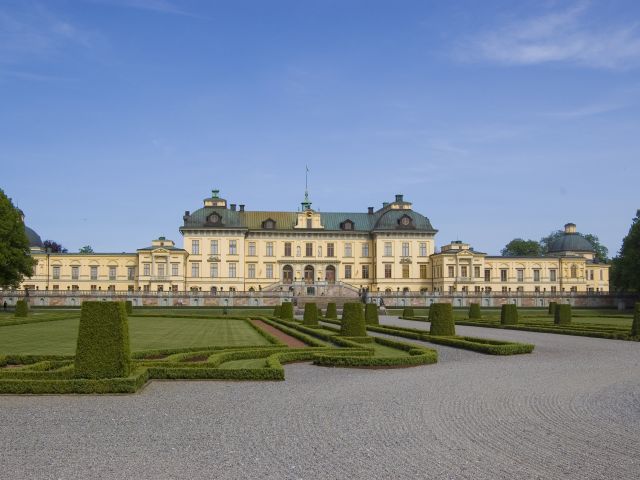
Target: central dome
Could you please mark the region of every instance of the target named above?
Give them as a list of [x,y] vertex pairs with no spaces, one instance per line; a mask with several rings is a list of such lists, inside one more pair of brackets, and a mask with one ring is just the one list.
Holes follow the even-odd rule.
[[25,225],[24,229],[27,236],[29,242],[29,246],[32,248],[43,248],[43,243],[40,236],[32,229]]
[[595,252],[593,245],[576,231],[576,225],[571,223],[566,224],[564,233],[550,243],[548,251],[549,253],[572,252]]

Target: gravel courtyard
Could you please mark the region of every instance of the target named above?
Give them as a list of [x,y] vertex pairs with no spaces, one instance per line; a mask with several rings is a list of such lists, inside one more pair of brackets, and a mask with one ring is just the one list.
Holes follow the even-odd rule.
[[[0,479],[180,479],[326,479],[464,478],[473,479],[637,479],[640,474],[640,343],[458,326],[459,334],[535,343],[534,354],[499,358],[435,345],[441,356],[437,365],[391,370],[331,369],[302,364],[286,366],[286,382],[254,382],[186,381],[152,382],[139,394],[127,396],[0,396]],[[386,317],[381,322],[428,328],[427,323],[407,322]]]

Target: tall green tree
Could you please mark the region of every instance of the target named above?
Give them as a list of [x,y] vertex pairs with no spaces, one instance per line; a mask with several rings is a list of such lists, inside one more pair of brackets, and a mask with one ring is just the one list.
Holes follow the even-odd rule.
[[622,246],[617,257],[612,260],[611,281],[612,285],[615,290],[630,291],[640,291],[640,210],[637,210],[635,218],[633,220],[627,236],[623,239]]
[[82,254],[89,254],[94,253],[94,252],[93,248],[89,245],[85,245],[79,249],[79,253]]
[[[595,235],[591,234],[575,233],[590,242],[594,249],[595,253],[595,258],[602,263],[606,263],[608,260],[608,248],[601,244],[598,237]],[[557,230],[542,238],[539,242],[542,250],[542,254],[548,253],[550,244],[556,239],[566,234],[563,230]]]
[[9,198],[5,195],[4,191],[0,188],[0,287],[5,288],[17,288],[25,276],[31,277],[36,261],[30,256],[30,248],[28,238],[26,234],[21,212],[15,207]]
[[541,245],[536,240],[525,240],[520,238],[516,238],[508,243],[501,251],[502,256],[540,256],[542,253]]

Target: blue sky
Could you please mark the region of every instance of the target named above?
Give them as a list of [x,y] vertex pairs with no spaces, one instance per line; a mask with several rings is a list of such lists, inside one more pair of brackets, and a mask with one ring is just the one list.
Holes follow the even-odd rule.
[[0,0],[0,186],[27,214],[27,223],[45,238],[55,239],[73,251],[88,243],[97,251],[133,251],[162,234],[182,244],[178,230],[184,210],[196,210],[212,188],[219,188],[224,198],[253,210],[296,210],[303,196],[305,164],[310,168],[310,194],[314,206],[322,211],[365,211],[401,193],[439,229],[438,246],[456,238],[468,241],[479,250],[495,254],[514,236],[537,239],[573,220],[582,232],[593,233],[615,254],[640,203],[638,184],[640,177],[640,3],[636,1],[511,1],[309,0],[273,1],[83,0]]

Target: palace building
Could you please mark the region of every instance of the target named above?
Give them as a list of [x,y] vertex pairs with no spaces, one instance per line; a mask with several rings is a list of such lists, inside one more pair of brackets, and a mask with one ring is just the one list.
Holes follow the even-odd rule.
[[593,246],[577,233],[575,224],[565,224],[565,233],[552,244],[547,255],[542,257],[512,257],[492,256],[476,251],[468,244],[455,240],[436,251],[435,238],[437,232],[427,217],[413,210],[413,206],[400,195],[377,210],[370,206],[366,212],[320,212],[313,209],[307,193],[299,211],[249,211],[244,205],[228,204],[215,189],[199,210],[185,212],[180,232],[183,237],[183,249],[162,236],[132,253],[47,253],[37,233],[27,227],[32,255],[38,261],[32,277],[25,280],[21,288],[30,290],[156,292],[204,292],[215,294],[226,292],[291,291],[304,294],[331,295],[340,290],[379,292],[478,293],[516,293],[609,292],[609,265],[596,262]]

